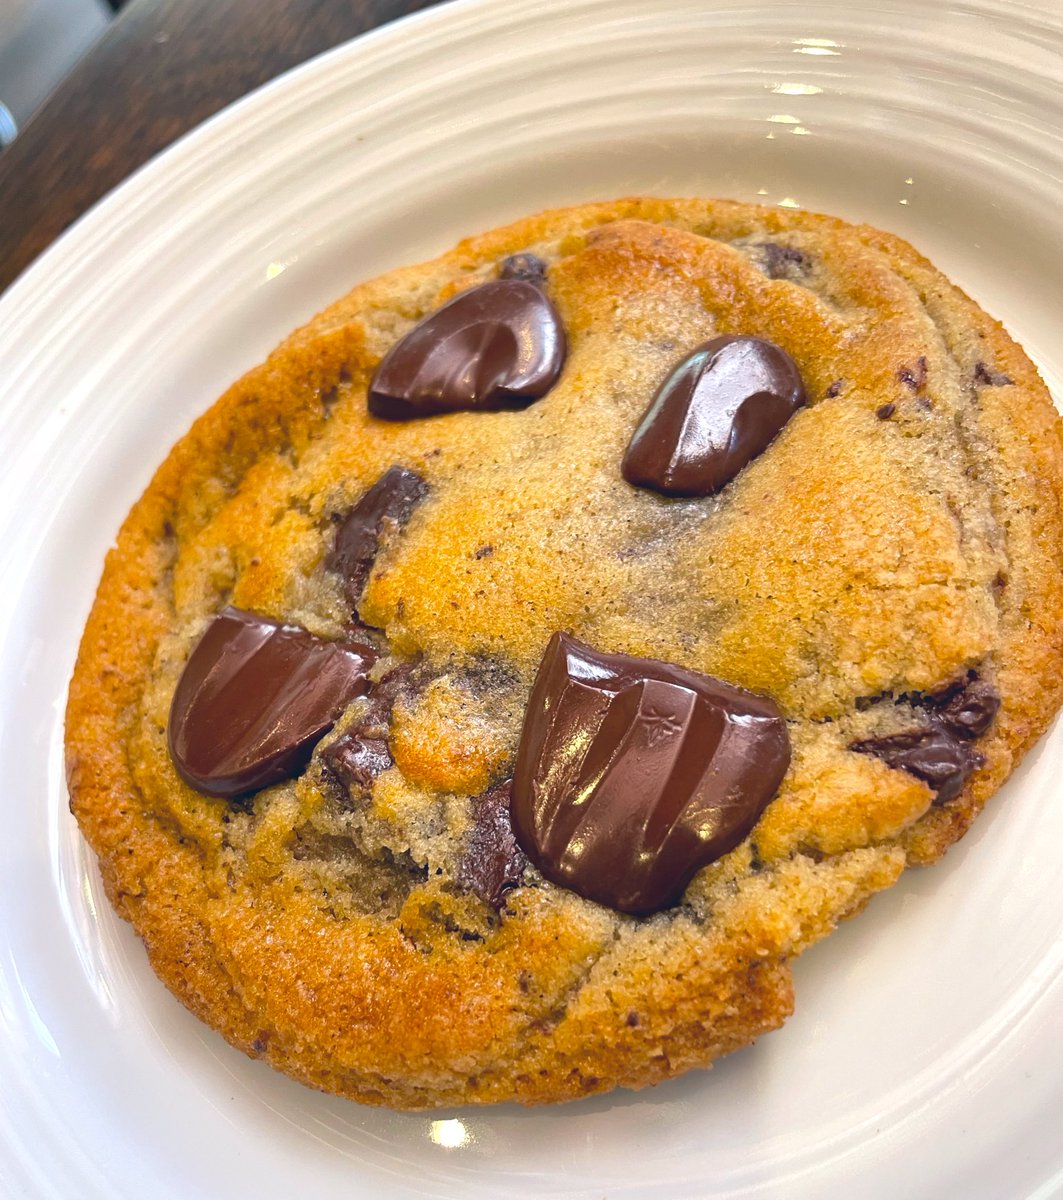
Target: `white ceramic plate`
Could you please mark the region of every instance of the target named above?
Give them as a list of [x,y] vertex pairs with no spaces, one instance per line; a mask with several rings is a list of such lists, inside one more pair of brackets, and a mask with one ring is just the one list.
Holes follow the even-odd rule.
[[1058,797],[1063,731],[1058,725],[942,866],[911,876],[797,965],[798,1013],[785,1029],[717,1067],[640,1095],[620,1094],[551,1111],[464,1110],[417,1117],[370,1110],[309,1092],[235,1053],[186,1014],[156,982],[134,937],[112,914],[66,809],[61,753],[61,708],[78,637],[112,533],[170,445],[222,388],[306,316],[365,276],[442,251],[458,237],[544,206],[635,192],[720,195],[827,210],[904,234],[1012,328],[1061,396],[1060,290],[1063,285],[1063,14],[1053,0],[791,2],[751,0],[461,0],[331,52],[211,121],[124,185],[48,252],[0,301],[0,756],[0,1195],[88,1200],[408,1196],[689,1197],[1046,1197],[1063,1195],[1063,808]]

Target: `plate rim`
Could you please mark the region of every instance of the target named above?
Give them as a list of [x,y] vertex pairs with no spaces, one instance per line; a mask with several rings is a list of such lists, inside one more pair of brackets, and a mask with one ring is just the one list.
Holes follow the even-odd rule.
[[[169,169],[169,158],[187,152],[187,144],[198,139],[207,129],[246,118],[242,114],[258,105],[269,106],[273,92],[286,88],[297,89],[302,85],[300,77],[324,69],[323,60],[339,59],[365,40],[386,36],[402,25],[437,19],[458,7],[464,11],[494,7],[489,0],[447,0],[443,4],[405,16],[324,52],[265,84],[186,134],[147,162],[118,187],[94,205],[22,273],[0,299],[0,342],[3,337],[3,316],[13,294],[21,298],[20,288],[38,267],[47,262],[49,271],[53,270],[52,263],[73,252],[66,247],[77,244],[77,236],[87,236],[78,232],[88,226],[91,232],[94,222],[111,220],[126,197],[126,190],[130,185],[143,186],[145,180],[154,182],[156,176]],[[5,414],[0,404],[0,419]],[[137,196],[135,188],[129,195]]]

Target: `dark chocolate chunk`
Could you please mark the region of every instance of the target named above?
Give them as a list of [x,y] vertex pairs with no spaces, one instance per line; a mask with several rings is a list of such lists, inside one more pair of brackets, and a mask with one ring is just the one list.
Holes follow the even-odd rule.
[[940,806],[957,796],[970,774],[984,763],[984,757],[968,744],[989,729],[1000,707],[1000,696],[994,687],[971,672],[966,678],[952,681],[930,692],[905,694],[900,699],[931,712],[931,725],[894,734],[852,742],[850,749],[879,757],[891,767],[904,770],[927,783],[936,793],[934,803]]
[[926,385],[928,369],[928,364],[926,356],[920,356],[914,366],[904,366],[897,371],[897,378],[914,392],[918,393],[922,391]]
[[407,688],[414,663],[408,662],[396,667],[371,687],[365,709],[357,720],[320,753],[322,768],[342,789],[342,808],[353,809],[370,796],[375,779],[394,764],[388,739],[394,701]]
[[702,496],[712,494],[729,482],[747,463],[766,448],[798,408],[805,403],[805,390],[795,362],[784,350],[770,342],[755,337],[726,335],[709,340],[684,359],[662,383],[630,442],[622,462],[623,477],[631,484],[675,496]]
[[524,252],[509,256],[500,263],[500,279],[516,279],[537,284],[541,284],[545,280],[547,273],[547,264],[538,256],[528,252]]
[[1005,373],[996,371],[980,360],[975,366],[975,378],[977,382],[986,386],[1000,387],[1012,385],[1014,381]]
[[368,689],[366,674],[377,654],[366,645],[325,641],[298,627],[286,625],[228,606],[215,617],[190,655],[172,700],[168,728],[169,751],[179,775],[193,787],[212,796],[233,797],[269,785],[296,773],[348,703]]
[[794,247],[772,242],[764,242],[756,245],[760,269],[771,279],[783,279],[806,275],[811,268],[811,260],[807,254]]
[[511,782],[507,781],[471,800],[475,824],[457,871],[457,880],[497,910],[505,904],[505,893],[520,884],[528,860],[515,839],[510,817]]
[[352,794],[368,795],[376,778],[394,764],[386,738],[366,737],[349,731],[339,737],[321,753],[321,759],[327,770]]
[[[376,728],[389,725],[394,704],[400,696],[407,696],[416,690],[414,675],[420,659],[411,659],[398,663],[372,687],[370,695],[370,714],[377,723]],[[362,724],[366,724],[371,718],[368,714]]]
[[416,472],[397,466],[391,468],[368,490],[344,519],[337,531],[334,547],[326,557],[325,566],[344,577],[344,596],[354,613],[357,607],[372,567],[386,522],[400,528],[408,521],[414,507],[428,493],[428,486]]
[[499,410],[525,407],[545,394],[556,384],[566,357],[566,339],[559,314],[542,288],[523,279],[498,279],[462,292],[416,325],[386,354],[371,382],[368,399],[369,412],[388,420],[404,420],[463,410]]
[[973,739],[983,735],[990,727],[1000,707],[1000,698],[995,688],[987,682],[977,678],[965,684],[959,692],[951,696],[939,708],[937,719],[952,733],[962,738]]
[[934,805],[945,804],[959,793],[970,774],[984,763],[984,757],[946,729],[935,723],[926,728],[909,730],[895,734],[869,738],[852,743],[849,749],[880,758],[891,768],[904,770],[927,784],[935,792]]
[[554,635],[543,658],[527,708],[513,782],[512,820],[518,843],[547,878],[590,899],[627,913],[646,914],[676,903],[697,870],[725,854],[746,837],[777,790],[789,764],[790,746],[785,722],[772,701],[701,674],[663,662],[602,653],[560,632]]
[[827,398],[835,398],[840,394],[844,387],[845,381],[842,379],[837,379],[830,384],[826,390],[825,394]]
[[891,402],[879,406],[876,410],[876,417],[880,420],[888,420],[893,416],[896,411],[896,405]]

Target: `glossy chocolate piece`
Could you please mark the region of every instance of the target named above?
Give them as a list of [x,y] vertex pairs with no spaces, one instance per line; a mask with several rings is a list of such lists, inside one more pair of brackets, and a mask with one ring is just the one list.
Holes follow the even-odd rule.
[[463,291],[419,323],[392,348],[379,365],[369,388],[368,405],[370,413],[389,420],[404,420],[464,410],[499,410],[525,407],[552,389],[561,372],[567,352],[565,334],[557,310],[540,286],[526,279],[497,279]]
[[360,716],[319,754],[324,773],[337,785],[341,807],[352,811],[370,798],[374,781],[393,765],[389,739],[391,718],[395,699],[408,685],[414,663],[408,662],[396,667],[370,688],[368,700]]
[[542,284],[545,280],[547,273],[547,264],[538,256],[529,252],[525,252],[509,256],[501,261],[499,278],[504,279],[518,279],[537,284]]
[[673,370],[661,385],[630,442],[622,462],[622,475],[629,483],[673,496],[703,496],[717,492],[769,444],[805,400],[805,390],[795,362],[784,350],[770,342],[755,337],[723,335],[702,344]]
[[399,528],[406,524],[415,506],[427,495],[428,487],[424,480],[413,471],[397,466],[391,468],[368,490],[344,519],[337,530],[335,542],[325,561],[326,568],[338,573],[344,578],[344,594],[353,614],[357,612],[358,604],[372,568],[386,524]]
[[659,661],[602,653],[560,632],[551,639],[536,679],[524,721],[513,783],[512,820],[519,844],[547,878],[599,903],[632,914],[650,913],[678,902],[695,871],[724,855],[746,837],[777,790],[790,762],[790,747],[785,721],[772,701],[695,672]]
[[309,757],[314,745],[330,728],[347,704],[368,689],[366,674],[377,654],[367,645],[326,641],[306,631],[228,606],[216,616],[192,652],[173,696],[168,725],[169,749],[178,774],[193,788],[210,795],[229,798],[268,786],[297,772]]
[[[373,783],[378,776],[394,764],[386,737],[370,737],[358,732],[349,732],[340,736],[321,753],[321,761],[330,774],[343,786],[349,799],[366,798],[370,795]],[[355,807],[352,803],[343,807]]]
[[995,688],[986,681],[977,678],[967,683],[957,694],[950,697],[939,709],[938,718],[949,731],[957,736],[970,740],[983,735],[992,724],[1000,707],[1000,697]]
[[959,793],[970,774],[984,763],[984,757],[964,741],[956,737],[946,728],[934,723],[928,727],[860,740],[851,744],[852,750],[878,757],[891,768],[903,770],[926,783],[935,792],[934,805],[945,804]]
[[520,884],[528,860],[516,841],[511,824],[510,811],[512,783],[507,781],[471,799],[474,824],[457,871],[458,882],[472,891],[497,910],[504,906],[506,893]]

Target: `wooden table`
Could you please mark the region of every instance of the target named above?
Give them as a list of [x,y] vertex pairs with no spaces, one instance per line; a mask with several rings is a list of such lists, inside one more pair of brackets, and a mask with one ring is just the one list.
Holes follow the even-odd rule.
[[213,113],[287,69],[328,48],[397,17],[430,7],[441,0],[131,0],[107,31],[0,158],[0,292],[75,219],[146,160]]

